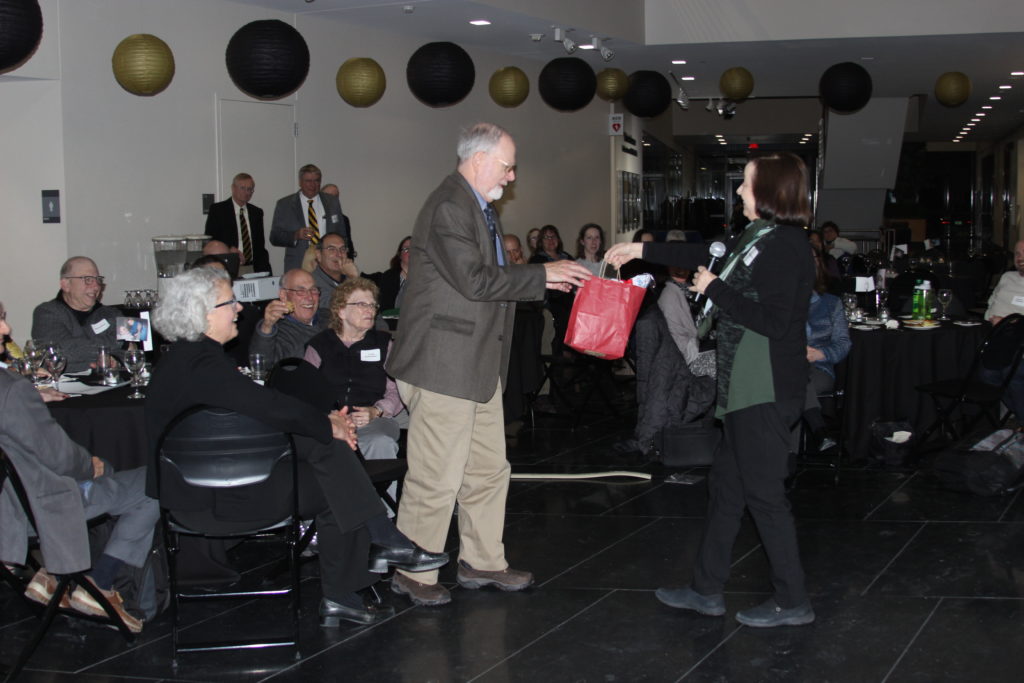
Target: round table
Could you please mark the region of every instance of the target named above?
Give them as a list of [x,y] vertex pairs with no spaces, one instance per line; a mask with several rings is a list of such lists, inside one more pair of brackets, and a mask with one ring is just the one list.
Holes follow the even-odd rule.
[[969,370],[977,349],[991,328],[988,323],[968,327],[947,322],[933,329],[912,329],[901,326],[898,330],[877,329],[870,331],[851,329],[852,347],[845,366],[845,395],[843,411],[843,427],[847,452],[854,460],[869,456],[869,428],[874,421],[907,421],[912,425],[915,436],[921,434],[937,417],[933,402],[927,394],[916,390],[916,386],[933,381],[964,376]]
[[102,393],[75,397],[47,404],[51,414],[72,440],[86,448],[90,453],[107,461],[117,470],[130,469],[148,464],[148,442],[145,426],[144,400],[132,400],[127,398],[132,388],[126,386],[111,389]]

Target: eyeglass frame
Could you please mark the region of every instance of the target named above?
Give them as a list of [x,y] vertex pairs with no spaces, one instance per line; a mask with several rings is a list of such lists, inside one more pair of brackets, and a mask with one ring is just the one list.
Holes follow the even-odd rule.
[[215,309],[227,306],[232,306],[236,305],[240,303],[235,297],[231,299],[214,305],[213,308]]
[[322,240],[317,249],[320,251],[332,252],[336,252],[340,254],[349,254],[349,248],[347,245],[339,246],[328,245],[324,246]]
[[315,287],[307,289],[291,288],[280,287],[281,291],[291,292],[299,296],[305,296],[310,295],[321,296],[323,292],[320,287]]
[[[62,279],[81,279],[85,285],[96,284],[103,287],[105,284],[105,276],[98,275],[96,276],[87,275],[85,276],[62,276]],[[91,279],[93,282],[89,283]]]
[[373,308],[375,310],[380,310],[380,304],[373,302],[347,302],[341,305],[340,307],[355,306],[361,309]]

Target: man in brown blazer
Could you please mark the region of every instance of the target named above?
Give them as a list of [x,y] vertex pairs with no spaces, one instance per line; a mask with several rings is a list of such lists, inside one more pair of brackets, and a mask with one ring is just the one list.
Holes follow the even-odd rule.
[[[507,370],[516,301],[543,299],[545,287],[567,291],[589,279],[589,271],[570,260],[531,265],[510,265],[492,203],[501,198],[505,185],[515,179],[516,147],[509,133],[494,124],[480,123],[463,132],[458,143],[458,167],[429,197],[418,216],[412,237],[409,270],[400,320],[386,369],[398,382],[401,397],[409,409],[408,464],[397,527],[426,550],[443,550],[455,503],[459,503],[460,558],[457,579],[461,586],[473,589],[489,585],[508,591],[523,590],[533,582],[531,573],[510,568],[505,558],[502,537],[510,468],[506,459],[501,389]],[[441,605],[452,599],[433,571],[411,575],[396,573],[391,590],[408,596],[416,604]]]

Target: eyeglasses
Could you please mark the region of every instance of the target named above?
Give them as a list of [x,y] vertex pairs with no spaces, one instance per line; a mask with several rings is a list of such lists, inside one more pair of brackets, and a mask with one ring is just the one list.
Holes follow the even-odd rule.
[[239,303],[237,299],[233,298],[226,301],[215,305],[214,308],[219,308],[227,306],[234,306]]
[[312,288],[280,288],[284,291],[291,292],[301,297],[310,296],[321,296],[322,290],[318,287],[314,287]]
[[63,279],[79,279],[83,280],[83,283],[88,286],[97,285],[103,286],[105,281],[105,276],[64,276]]
[[329,253],[342,254],[347,254],[349,250],[346,246],[321,246],[321,250]]
[[245,193],[252,194],[254,191],[254,186],[250,187],[244,186],[237,186],[236,184],[235,188]]
[[375,303],[365,302],[348,302],[342,306],[353,306],[357,307],[362,310],[376,310],[380,308],[379,304]]
[[399,253],[403,254],[408,253],[411,251],[411,247],[404,247],[399,250]]
[[507,175],[516,171],[516,165],[507,163],[499,158],[494,157],[498,162],[504,166],[504,174]]

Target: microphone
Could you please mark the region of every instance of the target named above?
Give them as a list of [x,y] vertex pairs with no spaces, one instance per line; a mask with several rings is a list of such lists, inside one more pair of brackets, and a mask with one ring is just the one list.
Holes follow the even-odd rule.
[[[726,254],[726,247],[724,243],[720,241],[714,241],[709,247],[709,251],[711,258],[706,269],[712,271],[718,260]],[[702,295],[698,293],[694,300],[694,304],[697,305],[700,301]]]

